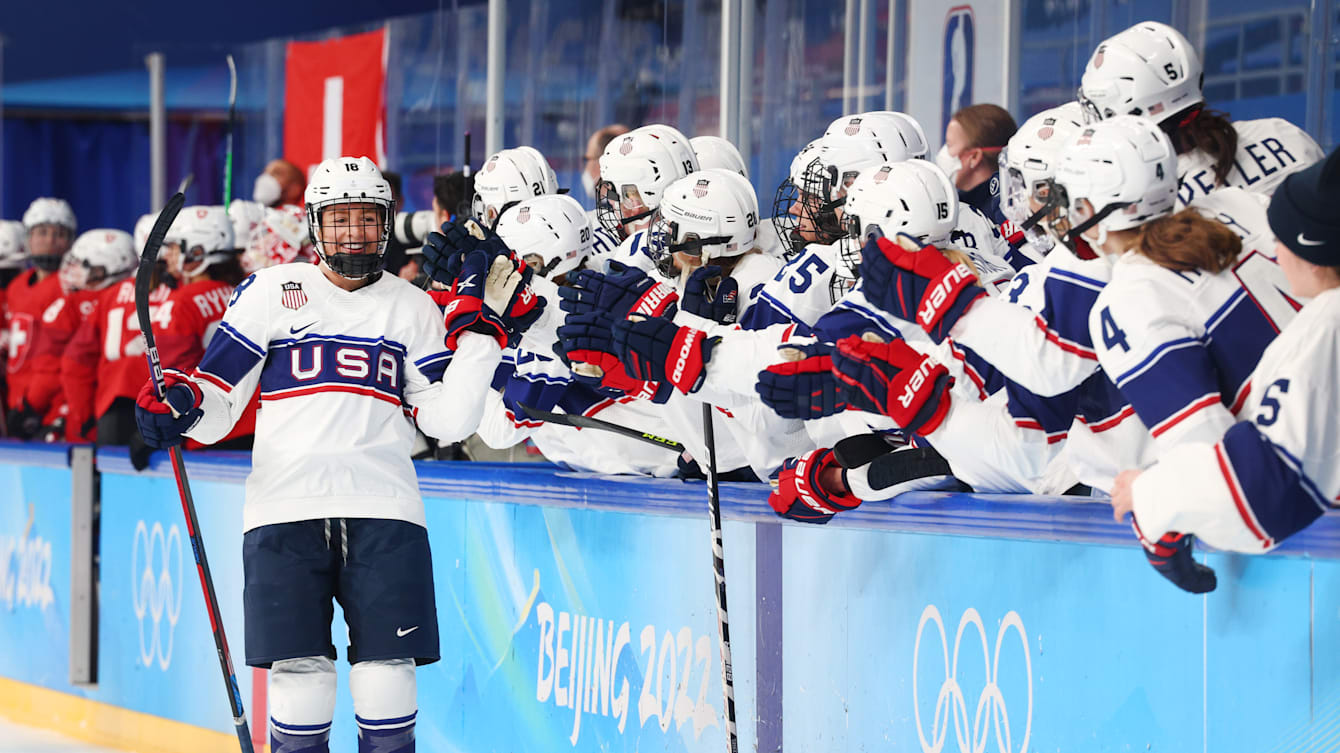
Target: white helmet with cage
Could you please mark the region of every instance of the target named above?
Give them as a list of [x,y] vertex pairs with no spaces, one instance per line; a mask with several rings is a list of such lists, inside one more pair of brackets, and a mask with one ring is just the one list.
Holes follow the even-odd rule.
[[44,197],[33,200],[23,215],[23,224],[27,232],[31,232],[38,225],[51,224],[65,228],[72,237],[77,230],[77,223],[75,215],[70,205],[64,199]]
[[1085,68],[1078,97],[1090,122],[1123,114],[1136,115],[1160,123],[1192,106],[1203,103],[1203,69],[1198,54],[1185,37],[1174,28],[1158,22],[1140,22],[1100,43]]
[[1037,113],[1022,124],[999,155],[999,176],[1001,187],[1001,210],[1007,219],[1017,224],[1027,239],[1045,251],[1052,247],[1053,239],[1039,227],[1040,219],[1053,208],[1047,206],[1047,195],[1058,163],[1066,145],[1084,128],[1082,107],[1075,101]]
[[225,261],[236,253],[236,246],[232,220],[224,206],[191,206],[182,209],[165,236],[164,242],[177,245],[180,250],[176,258],[175,268],[168,270],[175,277],[181,278],[185,274],[195,275],[204,273],[212,264]]
[[712,259],[738,256],[752,250],[756,246],[758,227],[758,201],[751,183],[742,176],[728,169],[716,168],[696,172],[671,184],[654,215],[647,249],[661,273],[669,278],[677,276],[672,258],[676,252],[698,257],[706,264]]
[[534,269],[536,274],[551,279],[564,275],[576,269],[591,252],[592,244],[591,226],[585,211],[577,200],[566,194],[551,194],[524,200],[500,216],[495,231],[511,250]]
[[559,192],[556,175],[543,155],[533,147],[524,146],[502,150],[491,156],[474,176],[474,194],[472,202],[472,213],[475,219],[490,227],[495,226],[501,214],[509,207],[527,199]]
[[103,289],[129,276],[136,269],[138,258],[133,248],[131,235],[120,229],[100,228],[86,231],[78,236],[63,259],[58,273],[60,284],[64,292]]
[[1134,228],[1172,212],[1176,206],[1178,182],[1176,154],[1167,135],[1152,120],[1130,115],[1118,115],[1097,123],[1086,125],[1062,153],[1049,195],[1054,206],[1064,209],[1064,217],[1052,222],[1053,233],[1069,244],[1092,227],[1098,227],[1098,237],[1089,243],[1096,248],[1104,244],[1107,232]]
[[[348,279],[365,279],[381,268],[389,236],[393,201],[390,187],[374,163],[366,157],[341,157],[324,160],[315,170],[308,183],[304,194],[310,237],[319,258],[335,273]],[[372,219],[355,212],[331,219],[325,217],[330,210],[349,205],[371,206],[377,215]],[[341,244],[334,238],[328,241],[322,237],[329,232],[348,234]],[[357,253],[336,251],[339,246],[360,249]],[[367,245],[376,243],[374,250],[368,252]],[[335,248],[326,248],[329,242]]]
[[628,236],[627,227],[651,216],[669,185],[698,169],[697,158],[687,138],[676,129],[667,125],[653,124],[636,129],[611,141],[599,159],[601,180],[597,185],[597,216],[601,224],[619,240]]
[[844,116],[832,122],[825,131],[825,137],[829,136],[851,138],[860,141],[872,142],[889,156],[888,161],[898,161],[926,156],[928,147],[924,131],[919,122],[909,115],[895,111],[872,111],[852,116]]
[[726,169],[735,172],[748,179],[749,175],[747,166],[739,150],[733,143],[726,139],[718,136],[701,136],[690,139],[690,143],[697,159],[700,171],[715,168]]
[[27,257],[26,242],[26,232],[22,222],[10,220],[0,220],[0,270],[22,269]]

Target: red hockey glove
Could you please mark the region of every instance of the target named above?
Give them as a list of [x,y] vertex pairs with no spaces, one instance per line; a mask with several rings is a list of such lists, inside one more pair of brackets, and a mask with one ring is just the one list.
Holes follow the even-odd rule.
[[769,503],[780,516],[802,522],[821,524],[826,523],[838,512],[853,509],[861,504],[860,499],[848,493],[828,491],[820,482],[820,475],[827,469],[840,468],[831,449],[821,448],[784,462],[778,476],[775,489],[769,497]]
[[848,403],[854,408],[887,415],[899,426],[907,431],[925,436],[936,430],[952,404],[948,390],[952,382],[945,367],[913,349],[900,339],[887,343],[865,341],[853,335],[839,341],[833,357],[834,374],[844,386]]

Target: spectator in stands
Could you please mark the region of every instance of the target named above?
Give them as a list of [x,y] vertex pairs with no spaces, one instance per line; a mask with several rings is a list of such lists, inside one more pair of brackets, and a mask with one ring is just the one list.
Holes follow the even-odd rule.
[[264,171],[256,180],[253,192],[253,199],[262,205],[271,207],[283,205],[303,206],[303,194],[306,187],[306,178],[301,169],[293,163],[283,159],[274,159],[268,163]]
[[581,179],[584,189],[589,200],[594,202],[596,195],[596,186],[600,179],[600,171],[599,160],[605,149],[613,139],[630,131],[627,126],[620,124],[611,124],[595,131],[588,140],[584,156],[585,162]]
[[977,209],[998,225],[1006,221],[999,207],[999,183],[998,174],[1000,153],[1017,129],[1016,123],[1006,110],[994,104],[975,104],[963,108],[954,114],[946,128],[943,145],[935,157],[936,164],[948,174],[958,188],[960,200]]

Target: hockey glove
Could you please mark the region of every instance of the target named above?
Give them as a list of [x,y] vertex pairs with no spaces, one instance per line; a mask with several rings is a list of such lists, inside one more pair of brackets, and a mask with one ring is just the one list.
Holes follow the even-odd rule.
[[137,425],[146,445],[160,450],[182,443],[182,435],[197,423],[204,413],[200,407],[203,397],[201,390],[185,373],[174,369],[163,369],[165,396],[161,401],[158,397],[152,379],[146,381],[137,395],[135,416]]
[[976,276],[967,264],[953,262],[933,245],[921,245],[910,236],[901,233],[896,242],[883,238],[871,238],[862,249],[861,271],[866,295],[883,310],[903,320],[916,322],[938,343],[943,341],[952,327],[974,301],[985,295],[985,290],[979,286]]
[[569,285],[559,288],[560,308],[571,315],[599,311],[607,313],[617,320],[633,314],[649,317],[673,317],[677,309],[678,295],[672,286],[654,281],[643,271],[634,267],[627,267],[617,262],[610,262],[608,274],[604,274],[591,270],[580,270],[568,276]]
[[707,265],[697,268],[690,274],[685,286],[685,291],[680,300],[680,308],[688,313],[726,325],[734,324],[737,320],[738,284],[732,277],[722,277],[720,266]]
[[843,383],[848,403],[854,408],[886,415],[906,431],[927,436],[940,425],[950,406],[949,386],[953,383],[945,367],[913,349],[900,339],[887,343],[865,341],[855,335],[839,340],[833,357],[834,375]]
[[841,385],[833,374],[832,357],[833,346],[822,343],[800,344],[789,344],[778,349],[787,359],[760,372],[755,389],[763,401],[781,417],[789,419],[815,419],[839,413],[847,408],[846,399]]
[[430,233],[422,250],[421,264],[423,272],[436,282],[450,286],[460,275],[465,258],[471,251],[482,250],[492,256],[511,254],[504,242],[491,230],[469,218],[445,223],[441,227],[441,232]]
[[712,350],[720,340],[694,328],[676,326],[670,319],[635,317],[615,322],[612,331],[614,352],[632,377],[648,381],[669,383],[686,395],[701,387]]
[[577,381],[660,403],[666,402],[673,391],[671,384],[644,381],[630,377],[614,352],[611,331],[615,320],[602,311],[583,314],[568,315],[566,323],[557,328],[559,354],[572,371]]
[[453,351],[458,347],[460,335],[468,330],[492,336],[503,349],[519,338],[521,332],[538,317],[544,303],[529,287],[522,285],[523,273],[517,269],[509,256],[492,256],[484,250],[474,250],[466,256],[452,297],[443,310],[447,332],[446,346]]
[[769,495],[769,503],[780,516],[801,522],[823,524],[829,521],[838,512],[853,509],[861,504],[861,499],[847,493],[836,493],[826,490],[820,482],[821,473],[829,469],[839,467],[831,449],[820,448],[797,458],[787,459],[782,465],[777,480],[775,490]]
[[25,398],[19,408],[11,409],[8,413],[6,421],[8,434],[12,439],[32,439],[39,431],[42,424],[42,417]]
[[1217,577],[1213,569],[1196,561],[1193,555],[1194,535],[1171,532],[1165,534],[1157,542],[1146,539],[1132,515],[1132,528],[1144,549],[1147,560],[1155,570],[1179,588],[1192,594],[1209,593],[1217,588]]

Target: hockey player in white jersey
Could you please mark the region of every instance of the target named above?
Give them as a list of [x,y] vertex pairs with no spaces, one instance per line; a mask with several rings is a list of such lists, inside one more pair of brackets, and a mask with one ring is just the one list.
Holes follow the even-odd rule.
[[268,667],[271,751],[327,751],[336,690],[335,647],[331,645],[332,600],[338,592],[349,627],[350,682],[362,753],[413,751],[416,702],[415,665],[439,659],[432,570],[423,506],[410,457],[415,427],[448,443],[475,432],[501,349],[533,313],[534,300],[510,261],[477,248],[467,255],[445,318],[427,294],[380,268],[390,230],[391,190],[370,159],[344,157],[320,163],[306,189],[306,212],[320,265],[284,264],[260,270],[237,286],[220,326],[193,374],[165,371],[166,397],[161,402],[147,383],[137,399],[136,420],[148,444],[165,448],[187,436],[207,444],[227,435],[259,386],[261,405],[243,515],[244,612],[248,664]]
[[1186,537],[1167,541],[1171,531],[1193,534],[1220,549],[1250,553],[1264,553],[1307,526],[1340,501],[1340,454],[1336,417],[1340,415],[1335,370],[1340,361],[1340,225],[1336,221],[1332,202],[1340,186],[1340,160],[1334,153],[1324,162],[1288,177],[1273,196],[1269,209],[1269,225],[1279,240],[1275,250],[1296,300],[1311,299],[1287,329],[1267,348],[1251,377],[1251,391],[1237,419],[1217,441],[1185,443],[1162,455],[1154,466],[1120,474],[1113,496],[1114,515],[1119,521],[1129,512],[1142,543],[1155,555],[1212,584],[1214,576],[1192,560]]
[[1000,154],[1000,210],[1007,220],[1001,229],[1006,241],[1034,263],[1040,262],[1054,248],[1056,241],[1046,230],[1041,221],[1053,207],[1045,202],[1045,194],[1064,146],[1083,128],[1083,109],[1076,101],[1037,113],[1021,125]]
[[748,168],[739,150],[733,143],[726,139],[718,136],[699,136],[690,139],[690,144],[696,156],[699,169],[704,170],[716,168],[725,169],[736,173],[747,179],[750,178]]
[[559,190],[556,175],[543,155],[533,147],[524,146],[502,150],[492,155],[474,176],[474,193],[471,206],[471,213],[474,218],[490,228],[496,227],[500,215],[507,209],[523,200],[543,195],[556,194]]
[[634,130],[611,141],[600,158],[601,179],[597,186],[597,217],[601,225],[620,243],[609,259],[628,267],[636,267],[648,272],[655,270],[647,251],[647,231],[652,215],[670,184],[699,169],[697,158],[689,141],[682,133],[668,125],[652,124]]
[[1086,66],[1078,95],[1089,119],[1098,120],[1123,113],[1148,118],[1167,131],[1178,154],[1179,203],[1184,206],[1223,186],[1235,186],[1254,192],[1270,195],[1285,177],[1321,159],[1324,154],[1314,140],[1294,124],[1280,118],[1230,122],[1224,114],[1208,109],[1202,92],[1203,70],[1200,57],[1181,32],[1158,22],[1141,22],[1100,43]]

